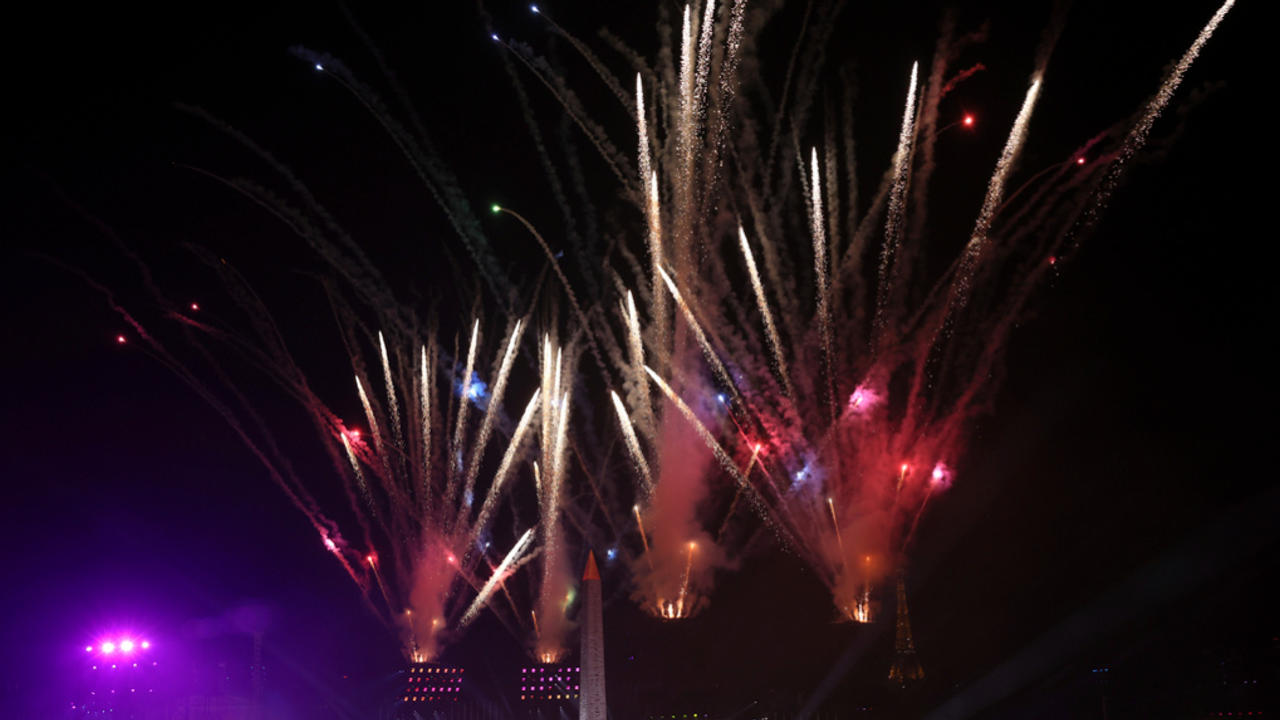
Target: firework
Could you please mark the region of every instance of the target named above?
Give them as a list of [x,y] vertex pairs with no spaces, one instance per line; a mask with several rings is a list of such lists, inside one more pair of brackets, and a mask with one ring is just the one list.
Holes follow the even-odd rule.
[[[830,587],[841,615],[861,623],[875,617],[875,589],[909,546],[927,503],[953,481],[973,418],[987,409],[1009,332],[1040,278],[1089,209],[1099,206],[1231,2],[1225,3],[1163,84],[1112,162],[1081,162],[1098,137],[1009,193],[1043,88],[1044,66],[1060,30],[1054,18],[1037,54],[1038,61],[995,166],[967,241],[940,273],[920,243],[928,223],[926,184],[935,164],[933,146],[950,127],[975,128],[975,114],[966,112],[939,129],[940,100],[983,66],[948,72],[961,43],[945,32],[927,78],[911,65],[895,152],[872,203],[859,215],[852,134],[827,127],[824,142],[802,154],[798,139],[808,131],[802,120],[811,96],[778,108],[774,123],[755,116],[748,102],[730,107],[750,130],[738,133],[707,89],[719,88],[723,97],[760,78],[735,76],[736,54],[760,26],[733,26],[735,10],[710,2],[685,8],[653,75],[638,74],[634,101],[639,173],[633,180],[648,260],[612,268],[622,299],[621,323],[592,326],[611,350],[608,382],[622,381],[627,392],[610,395],[638,484],[635,524],[645,561],[633,565],[639,605],[665,618],[685,617],[705,602],[717,553],[725,552],[725,530],[741,496],[764,527],[811,564]],[[718,472],[732,479],[735,498],[716,538],[706,538],[695,509],[708,496],[708,480]],[[712,24],[728,21],[731,47],[714,47]],[[791,81],[817,70],[789,67],[781,96],[787,100]],[[727,228],[722,208],[736,208],[739,221]],[[733,279],[746,275],[750,297],[743,297]],[[641,367],[649,377],[657,399],[640,382]],[[737,235],[736,252],[723,252],[730,234]],[[722,142],[734,164],[720,167]],[[783,125],[784,113],[795,113],[795,125]],[[1039,180],[1035,193],[1021,191]]]
[[[502,411],[502,399],[524,322],[517,320],[509,327],[491,391],[475,370],[482,342],[479,321],[473,323],[465,364],[442,360],[432,332],[419,341],[413,325],[382,318],[391,331],[374,335],[376,361],[369,363],[360,348],[353,309],[339,294],[333,296],[342,335],[346,338],[364,428],[353,427],[313,391],[297,360],[285,350],[269,311],[225,262],[213,264],[246,314],[256,320],[254,336],[180,317],[188,345],[213,371],[212,379],[201,375],[120,307],[115,307],[139,332],[150,354],[178,375],[226,419],[315,526],[324,545],[364,592],[368,607],[401,634],[406,656],[420,662],[436,656],[445,637],[472,621],[487,606],[513,633],[523,637],[519,613],[506,613],[488,603],[493,591],[529,557],[530,529],[516,536],[511,549],[497,566],[488,557],[495,512],[525,449],[524,439],[538,409],[538,390],[513,429]],[[342,482],[350,507],[322,510],[275,440],[274,430],[217,358],[227,348],[276,381],[310,416]],[[511,438],[495,471],[486,446],[497,431]],[[382,373],[383,394],[372,393],[366,369],[372,365]],[[338,516],[345,516],[352,529],[350,538],[339,530]],[[472,404],[484,411],[478,420],[468,420]]]
[[[420,661],[434,657],[447,634],[472,623],[487,608],[523,638],[523,617],[531,621],[535,657],[551,663],[566,651],[574,589],[570,570],[575,400],[584,401],[576,348],[588,349],[603,377],[636,482],[600,489],[581,462],[602,517],[629,529],[631,512],[640,553],[629,555],[638,604],[668,621],[690,617],[708,604],[715,572],[741,537],[727,531],[743,497],[753,519],[819,572],[841,616],[859,623],[874,619],[876,590],[910,545],[927,505],[954,480],[972,419],[987,408],[1009,332],[1046,267],[1102,206],[1203,46],[1234,2],[1225,2],[1174,68],[1114,154],[1083,163],[1096,140],[1011,191],[1046,69],[1036,66],[964,246],[940,273],[921,245],[933,144],[949,127],[976,125],[968,112],[938,130],[939,100],[980,66],[961,71],[942,87],[953,54],[941,51],[923,80],[917,63],[893,71],[908,78],[896,148],[872,202],[859,206],[850,109],[839,132],[829,123],[817,144],[806,144],[818,59],[792,60],[772,123],[737,91],[760,77],[739,77],[738,53],[754,44],[762,27],[745,19],[743,0],[717,5],[686,6],[654,68],[636,74],[634,103],[585,46],[556,25],[635,116],[636,165],[613,145],[546,61],[495,35],[499,46],[546,85],[617,176],[634,209],[634,239],[592,284],[617,291],[578,296],[547,241],[523,215],[496,205],[532,233],[564,291],[579,332],[569,341],[524,339],[525,322],[506,306],[516,294],[501,275],[460,192],[428,147],[387,116],[384,106],[334,59],[300,52],[336,78],[379,118],[441,204],[509,318],[502,341],[487,340],[477,318],[450,355],[390,294],[381,276],[297,179],[264,151],[224,127],[278,170],[299,198],[300,211],[250,183],[227,183],[268,207],[301,233],[343,282],[333,302],[354,377],[363,433],[314,393],[258,299],[234,272],[207,258],[255,324],[251,341],[192,316],[198,304],[165,302],[204,357],[211,337],[265,371],[304,406],[336,467],[349,503],[341,523],[323,511],[276,445],[269,427],[240,390],[215,391],[121,309],[133,332],[115,339],[145,347],[228,419],[362,590],[371,609],[402,631],[407,654]],[[536,438],[537,460],[532,465],[538,522],[513,522],[501,560],[488,553],[504,498]],[[513,424],[504,406],[522,344],[535,347],[536,388]],[[517,613],[505,581],[538,556],[534,609]],[[734,493],[717,533],[700,512],[724,477]],[[488,344],[501,348],[486,373],[482,357]],[[495,434],[508,438],[500,458],[492,448]],[[490,602],[500,589],[513,611]],[[587,541],[600,528],[578,528]]]

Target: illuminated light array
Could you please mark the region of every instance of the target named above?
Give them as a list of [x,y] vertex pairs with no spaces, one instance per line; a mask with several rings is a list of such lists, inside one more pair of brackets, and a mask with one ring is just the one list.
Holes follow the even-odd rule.
[[520,679],[520,700],[527,702],[559,702],[579,699],[581,666],[545,664],[540,666],[522,667]]
[[148,650],[151,646],[150,641],[146,640],[137,641],[128,636],[115,640],[106,639],[95,645],[85,645],[85,653],[95,653],[103,655],[130,654],[139,650]]
[[402,700],[407,703],[442,702],[457,701],[462,690],[463,668],[416,663],[408,669],[406,686],[402,694]]

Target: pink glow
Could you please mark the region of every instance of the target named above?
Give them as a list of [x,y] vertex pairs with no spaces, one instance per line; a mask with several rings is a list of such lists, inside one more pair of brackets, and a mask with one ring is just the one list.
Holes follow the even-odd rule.
[[125,639],[121,641],[120,646],[121,652],[128,653],[133,651],[135,646],[134,642],[130,639]]
[[108,641],[101,644],[101,651],[105,654],[110,654],[114,652],[116,647],[115,643]]
[[963,118],[962,122],[965,127],[972,127],[975,125],[976,119],[974,115],[970,114],[965,114]]
[[116,338],[116,342],[119,344],[124,344],[126,341],[126,337],[123,335],[117,335]]
[[861,414],[867,412],[878,404],[880,397],[875,390],[864,383],[856,387],[854,391],[850,396],[848,402],[848,410],[853,413]]
[[953,475],[953,471],[948,466],[941,462],[938,462],[933,469],[931,475],[931,481],[933,486],[939,488],[945,488],[950,486]]

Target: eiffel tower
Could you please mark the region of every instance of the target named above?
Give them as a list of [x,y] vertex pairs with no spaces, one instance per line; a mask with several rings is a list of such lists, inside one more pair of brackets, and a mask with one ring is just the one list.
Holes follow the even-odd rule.
[[905,572],[900,566],[897,575],[896,627],[895,640],[895,654],[887,677],[904,687],[909,681],[923,680],[924,671],[917,657],[911,630],[905,587]]

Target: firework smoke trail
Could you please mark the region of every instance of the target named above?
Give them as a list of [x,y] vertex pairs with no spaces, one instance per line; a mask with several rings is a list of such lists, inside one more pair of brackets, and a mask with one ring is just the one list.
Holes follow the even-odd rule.
[[344,448],[363,500],[370,515],[376,517],[377,513],[369,487],[359,463],[351,446],[348,434],[344,432],[341,435],[341,442]]
[[643,75],[637,71],[636,78],[636,94],[635,99],[637,127],[639,179],[647,197],[649,190],[649,179],[652,172],[652,164],[650,154],[650,141],[647,123],[643,86]]
[[679,72],[679,116],[677,130],[677,141],[680,158],[679,181],[686,186],[691,182],[690,176],[693,159],[693,92],[694,86],[693,33],[690,4],[684,5],[681,35],[681,50]]
[[[659,324],[656,331],[660,338],[665,338],[666,305],[664,296],[658,291],[659,275],[663,262],[662,232],[660,198],[656,171],[652,169],[652,162],[650,154],[650,140],[645,109],[642,75],[637,73],[636,83],[637,91],[637,127],[641,186],[644,192],[644,204],[643,209],[647,222],[648,232],[646,237],[650,262],[650,275],[649,292],[653,302],[654,322]],[[642,387],[647,385],[637,367],[637,386]],[[629,308],[634,319],[634,304],[629,295]]]
[[643,483],[646,496],[653,494],[654,487],[651,472],[640,445],[629,415],[624,405],[616,392],[610,391],[611,398],[619,418],[627,447],[638,470]]
[[727,369],[710,343],[702,326],[670,277],[666,272],[660,269],[660,275],[687,321],[687,325],[694,334],[696,340],[706,360],[710,364],[717,379],[725,389],[737,397],[738,391]]
[[[628,290],[624,315],[627,328],[628,346],[630,358],[631,384],[629,398],[636,409],[641,428],[651,441],[656,435],[654,415],[648,392],[648,381],[643,369],[645,364],[644,345],[639,318],[633,294]],[[655,271],[655,281],[659,277]],[[655,300],[662,295],[657,293]]]
[[1008,176],[1020,153],[1026,138],[1027,127],[1041,87],[1042,80],[1038,72],[1028,89],[1021,108],[1016,118],[988,186],[988,190],[969,242],[964,251],[964,257],[956,278],[956,293],[954,301],[958,309],[963,306],[971,289],[974,272],[987,243],[995,213],[1001,204]]
[[461,387],[461,401],[459,405],[452,441],[448,449],[449,484],[445,496],[446,502],[452,502],[457,490],[458,475],[459,467],[458,453],[468,413],[473,385],[474,370],[480,327],[479,318],[474,321]]
[[1086,223],[1096,222],[1097,217],[1113,193],[1124,171],[1137,153],[1144,147],[1153,124],[1168,104],[1188,71],[1221,22],[1234,5],[1236,0],[1226,0],[1202,29],[1192,44],[1174,66],[1146,107],[1141,117],[1125,138],[1117,155],[1108,169],[1095,196],[1094,205],[1085,214]]
[[[578,301],[577,296],[551,248],[543,237],[531,223],[521,214],[509,208],[495,205],[491,207],[495,213],[501,212],[510,215],[520,222],[535,239],[546,255],[550,264],[560,281],[572,308],[575,314],[585,328],[590,327],[590,321]],[[608,376],[602,356],[596,344],[593,333],[586,333],[586,339],[590,350],[602,374]]]
[[[368,396],[358,375],[355,378],[358,395],[365,412],[366,417],[373,440],[376,453],[380,458],[386,457],[386,454],[378,422]],[[351,452],[348,445],[348,454]]]
[[817,312],[822,353],[823,375],[826,380],[825,386],[831,418],[834,420],[837,414],[833,370],[833,359],[829,289],[827,266],[827,244],[825,235],[821,185],[817,149],[813,148],[811,158],[811,182],[810,187],[811,231],[813,246],[817,301]]
[[653,564],[648,539],[645,532],[641,513],[639,505],[634,505],[633,510],[636,519],[638,532],[641,540],[645,558],[649,565],[650,570],[653,571]]
[[530,528],[524,532],[520,538],[489,577],[469,607],[463,614],[459,623],[459,627],[466,627],[475,619],[486,604],[494,589],[499,583],[507,577],[514,563],[523,557],[532,539],[534,528]]
[[540,389],[535,389],[534,394],[524,411],[511,438],[506,450],[475,520],[467,545],[474,546],[477,542],[481,533],[487,528],[492,514],[502,496],[501,494],[514,463],[520,453],[524,437],[527,433],[535,413],[540,407]]
[[562,505],[567,467],[567,441],[572,398],[570,373],[566,372],[564,349],[553,344],[549,335],[544,335],[541,357],[541,408],[542,432],[540,441],[543,472],[539,484],[539,502],[542,543],[542,571],[537,603],[542,619],[536,642],[535,654],[546,663],[563,656],[568,625],[563,600],[572,584],[565,551],[564,529],[561,523]]
[[753,504],[763,520],[767,523],[772,523],[771,518],[757,491],[740,471],[715,438],[693,411],[653,369],[646,366],[645,369],[654,382],[677,408],[712,452],[723,468],[751,496]]
[[827,503],[832,521],[832,526],[835,533],[841,558],[843,559],[845,555],[845,549],[842,536],[840,530],[833,498],[828,495]]
[[[413,119],[417,136],[406,129],[371,88],[362,82],[338,59],[300,47],[293,47],[290,51],[341,85],[377,120],[400,149],[448,220],[481,274],[494,298],[506,310],[513,288],[502,273],[476,218],[455,176],[439,156],[421,123]],[[298,188],[302,185],[266,152],[241,135],[227,128],[238,139],[270,162]],[[307,193],[312,211],[333,224],[327,212]],[[347,244],[359,253],[359,246],[347,237]],[[350,272],[335,262],[334,267],[341,272]]]
[[433,435],[432,418],[433,399],[435,395],[434,373],[428,369],[435,366],[433,341],[432,346],[432,357],[428,357],[427,344],[422,344],[421,349],[419,385],[418,389],[420,396],[419,410],[421,421],[422,482],[421,493],[423,514],[430,510],[429,478],[431,477],[433,457],[432,439]]
[[740,224],[738,230],[740,245],[752,286],[765,327],[773,360],[782,383],[787,398],[794,398],[794,391],[792,387],[781,343],[757,268],[744,230]]
[[878,273],[877,296],[874,325],[878,334],[883,334],[887,328],[886,313],[890,296],[892,275],[902,237],[909,169],[911,162],[910,150],[914,129],[915,96],[917,89],[918,63],[913,63],[909,84],[908,94],[897,148],[893,162],[894,167],[882,250]]
[[394,604],[378,569],[377,557],[371,554],[366,557],[366,561],[369,566],[389,613],[393,615],[399,611],[395,604]]
[[687,559],[681,580],[680,588],[676,603],[672,611],[671,619],[685,617],[685,603],[688,596],[689,584],[692,573],[693,559],[693,555],[696,548],[696,542],[690,541],[688,544]]
[[378,338],[380,353],[388,403],[388,407],[395,444],[398,449],[402,449],[403,445],[400,436],[400,430],[401,424],[396,391],[386,347],[385,340],[381,331],[378,331]]
[[[497,374],[476,440],[473,445],[466,471],[464,487],[464,497],[471,497],[474,490],[475,482],[481,466],[481,461],[492,433],[494,420],[497,414],[497,408],[501,405],[523,327],[522,321],[517,320],[510,337]],[[460,508],[457,522],[460,523],[469,509],[469,503],[465,503]]]

